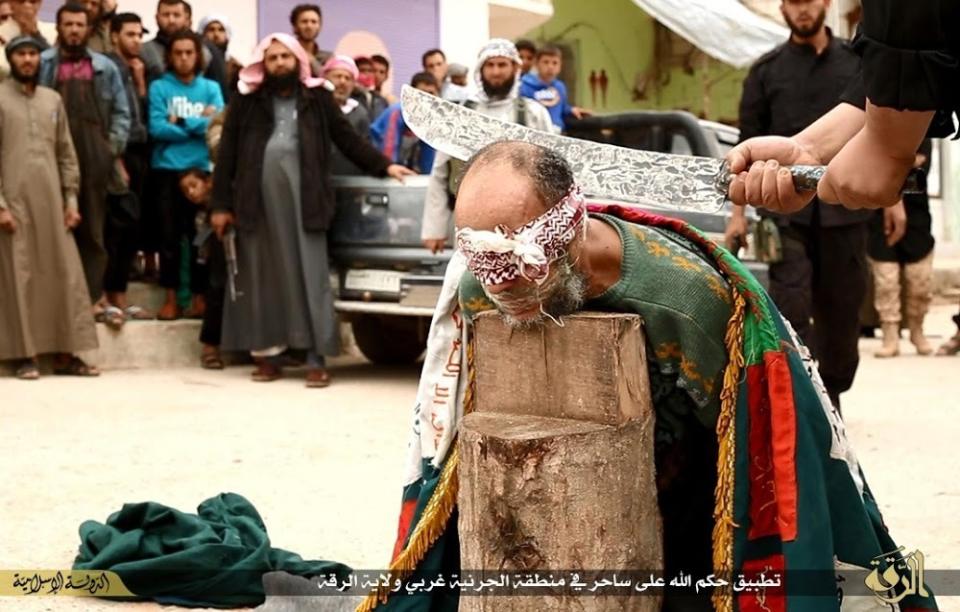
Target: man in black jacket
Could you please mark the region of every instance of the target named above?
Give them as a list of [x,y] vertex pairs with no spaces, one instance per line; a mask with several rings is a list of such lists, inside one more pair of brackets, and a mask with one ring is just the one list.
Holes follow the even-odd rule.
[[815,193],[795,191],[788,171],[780,165],[830,164],[816,194],[824,201],[843,203],[846,207],[873,208],[894,206],[898,202],[904,179],[912,168],[915,155],[925,135],[937,138],[955,133],[953,118],[960,106],[960,4],[955,0],[927,0],[907,3],[902,0],[864,0],[862,27],[852,46],[863,58],[862,78],[854,79],[842,102],[803,131],[790,137],[763,137],[746,140],[728,153],[727,158],[734,177],[728,193],[732,201],[791,213],[805,206]]
[[234,280],[238,297],[225,303],[222,338],[222,349],[251,351],[257,363],[252,379],[265,382],[281,377],[279,356],[288,349],[307,350],[307,386],[322,387],[330,384],[324,357],[338,354],[339,336],[330,283],[326,236],[336,204],[329,171],[331,143],[359,167],[371,174],[401,178],[414,172],[388,160],[353,130],[322,80],[312,77],[309,57],[294,37],[275,33],[262,41],[257,50],[257,60],[240,73],[239,93],[228,108],[215,169],[211,224],[218,235],[223,237],[229,225],[235,225],[238,274]]
[[[808,206],[787,216],[761,210],[761,215],[774,218],[782,243],[782,260],[770,264],[770,293],[779,308],[818,360],[822,378],[835,405],[839,405],[839,395],[851,387],[858,364],[859,310],[866,294],[868,274],[866,251],[870,211],[853,211],[842,207],[822,204],[815,198]],[[837,104],[846,85],[859,72],[860,60],[844,41],[834,38],[824,23],[829,0],[798,1],[784,0],[780,8],[792,32],[789,40],[758,60],[750,70],[744,84],[740,107],[740,135],[743,140],[762,135],[790,136],[799,132]],[[728,247],[743,239],[747,226],[743,206],[737,206],[727,228]]]

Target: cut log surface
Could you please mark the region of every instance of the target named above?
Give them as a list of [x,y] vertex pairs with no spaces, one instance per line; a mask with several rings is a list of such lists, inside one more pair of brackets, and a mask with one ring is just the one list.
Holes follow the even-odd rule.
[[[475,410],[461,421],[459,432],[460,453],[459,526],[462,570],[483,572],[495,580],[499,574],[571,575],[621,572],[659,572],[663,566],[661,517],[658,508],[653,450],[654,414],[650,393],[642,321],[637,315],[582,313],[563,318],[563,327],[551,324],[523,330],[509,328],[496,313],[484,313],[474,321]],[[580,611],[659,611],[660,595],[616,596],[556,589],[522,596],[461,594],[461,611],[575,610]]]
[[493,312],[480,314],[474,323],[476,384],[476,411],[567,418],[616,425],[650,412],[650,392],[641,317],[635,315],[583,313],[563,318],[564,328],[550,323],[534,329],[516,330],[504,324],[499,315]]
[[[653,417],[633,419],[619,426],[537,416],[490,413],[467,414],[460,428],[461,471],[459,528],[462,570],[482,570],[489,573],[568,572],[579,570],[656,570],[662,567],[661,527],[653,469]],[[462,595],[461,610],[480,611],[549,610],[659,610],[660,598],[654,595],[617,597],[586,593],[578,595],[494,596]]]

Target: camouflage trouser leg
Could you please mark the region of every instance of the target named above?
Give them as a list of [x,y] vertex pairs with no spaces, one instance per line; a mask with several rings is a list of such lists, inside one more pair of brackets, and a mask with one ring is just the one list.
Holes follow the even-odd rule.
[[932,296],[932,284],[933,254],[932,252],[924,258],[914,263],[905,264],[903,272],[905,291],[905,315],[908,323],[922,324],[924,318],[928,311]]
[[884,262],[871,259],[870,264],[873,272],[875,291],[874,303],[880,319],[881,324],[899,324],[901,320],[901,303],[900,264],[896,262]]

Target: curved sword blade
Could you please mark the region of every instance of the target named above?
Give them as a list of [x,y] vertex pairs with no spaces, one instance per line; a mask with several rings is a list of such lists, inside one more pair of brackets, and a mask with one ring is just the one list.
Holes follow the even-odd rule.
[[594,197],[664,209],[715,212],[721,209],[725,200],[727,175],[723,160],[643,151],[562,136],[531,129],[521,125],[502,121],[405,85],[401,91],[402,113],[407,126],[422,140],[437,150],[464,161],[483,147],[496,141],[517,140],[542,146],[560,153],[571,164],[576,180],[586,194]]

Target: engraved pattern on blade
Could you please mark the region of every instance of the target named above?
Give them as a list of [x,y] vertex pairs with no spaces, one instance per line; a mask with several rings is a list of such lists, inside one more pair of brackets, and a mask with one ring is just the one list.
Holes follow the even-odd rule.
[[717,212],[725,201],[723,161],[711,158],[675,155],[636,150],[538,131],[517,124],[504,122],[405,85],[401,91],[402,113],[407,126],[421,139],[436,149],[458,159],[465,160],[484,146],[501,140],[518,140],[542,146],[560,153],[571,164],[576,180],[585,194],[597,198],[670,210],[686,210],[702,212]]

